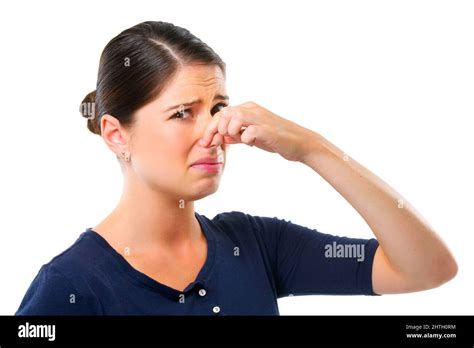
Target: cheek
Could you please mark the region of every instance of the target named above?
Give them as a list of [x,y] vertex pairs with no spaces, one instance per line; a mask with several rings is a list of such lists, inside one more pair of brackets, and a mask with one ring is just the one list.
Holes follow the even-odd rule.
[[142,165],[147,167],[155,172],[160,172],[172,170],[187,164],[191,141],[190,136],[185,130],[177,127],[169,126],[154,127],[150,125],[149,127],[145,127],[139,135],[137,134],[136,148],[137,154],[143,163]]

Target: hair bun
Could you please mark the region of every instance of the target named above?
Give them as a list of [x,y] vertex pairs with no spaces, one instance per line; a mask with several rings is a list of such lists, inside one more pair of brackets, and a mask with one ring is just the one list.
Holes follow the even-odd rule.
[[97,114],[96,113],[97,111],[95,99],[96,95],[96,89],[86,95],[81,104],[79,110],[82,116],[87,119],[87,126],[89,130],[95,134],[100,134],[100,130],[98,126],[96,118]]

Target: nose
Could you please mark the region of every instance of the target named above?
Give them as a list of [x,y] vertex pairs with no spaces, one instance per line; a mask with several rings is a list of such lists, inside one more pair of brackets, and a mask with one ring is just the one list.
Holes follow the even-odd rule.
[[[205,117],[200,117],[199,125],[197,126],[198,130],[197,132],[198,136],[197,142],[198,141],[199,142],[204,136],[206,131],[213,120],[213,115],[209,112],[210,113],[206,113]],[[224,142],[223,136],[217,133],[218,135],[213,137],[215,138],[211,141],[211,143],[206,147],[216,147],[222,145]]]

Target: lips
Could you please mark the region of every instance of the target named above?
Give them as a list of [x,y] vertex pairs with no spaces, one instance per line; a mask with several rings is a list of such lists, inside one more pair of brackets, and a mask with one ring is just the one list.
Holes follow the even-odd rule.
[[205,157],[203,158],[202,158],[193,163],[192,166],[200,164],[210,164],[208,165],[214,164],[218,164],[223,163],[217,159],[219,158],[217,157]]
[[223,167],[223,158],[221,157],[203,157],[192,164],[191,167],[192,168],[201,172],[202,173],[213,174],[217,174],[221,172]]

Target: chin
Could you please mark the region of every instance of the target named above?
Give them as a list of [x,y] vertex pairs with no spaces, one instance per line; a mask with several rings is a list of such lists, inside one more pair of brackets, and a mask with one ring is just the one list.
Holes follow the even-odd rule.
[[214,182],[216,183],[208,183],[207,186],[201,184],[199,188],[197,189],[192,190],[191,189],[192,193],[187,195],[187,199],[186,197],[185,200],[192,201],[198,200],[210,195],[214,193],[218,190],[219,186],[219,182]]

